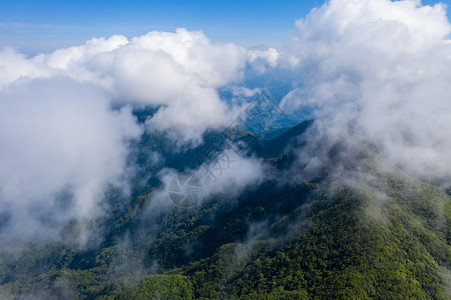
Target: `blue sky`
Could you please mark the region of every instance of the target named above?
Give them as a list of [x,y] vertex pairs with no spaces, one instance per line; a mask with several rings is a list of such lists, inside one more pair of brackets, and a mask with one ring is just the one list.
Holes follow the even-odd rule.
[[[314,0],[305,1],[285,0],[244,0],[212,1],[208,0],[180,1],[146,1],[102,0],[98,1],[86,0],[71,1],[63,0],[0,0],[0,48],[11,46],[29,54],[80,44],[93,37],[108,36],[115,34],[122,34],[128,37],[140,35],[152,30],[173,31],[178,27],[184,27],[190,30],[203,30],[209,39],[215,42],[234,42],[250,48],[267,46],[280,47],[297,31],[294,25],[295,20],[305,17],[311,9],[322,5],[324,1]],[[422,1],[423,4],[432,4],[438,1]]]

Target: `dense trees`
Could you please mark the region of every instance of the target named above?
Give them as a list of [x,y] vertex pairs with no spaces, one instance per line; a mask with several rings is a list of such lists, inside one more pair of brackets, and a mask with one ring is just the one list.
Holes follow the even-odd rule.
[[[30,298],[61,299],[308,299],[334,298],[345,299],[381,298],[386,299],[448,299],[447,290],[451,273],[451,196],[430,185],[414,180],[397,170],[381,174],[371,167],[371,156],[365,156],[372,181],[350,187],[328,173],[315,181],[282,186],[269,179],[257,187],[250,187],[234,200],[219,195],[197,207],[187,208],[172,207],[152,211],[152,189],[147,182],[136,182],[130,198],[112,186],[105,196],[109,209],[107,214],[92,224],[94,237],[89,247],[80,248],[74,242],[80,233],[79,224],[72,219],[60,234],[66,238],[49,245],[23,245],[25,252],[0,252],[0,295],[2,299]],[[275,159],[267,159],[267,163],[282,168],[290,158],[289,154]]]

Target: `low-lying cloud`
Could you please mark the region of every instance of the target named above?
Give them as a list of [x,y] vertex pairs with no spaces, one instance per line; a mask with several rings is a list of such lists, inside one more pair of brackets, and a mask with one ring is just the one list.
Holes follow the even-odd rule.
[[91,85],[78,83],[69,79],[53,78],[51,79],[24,79],[10,85],[0,91],[0,211],[8,214],[8,221],[4,226],[19,236],[31,236],[38,235],[41,228],[38,224],[45,224],[49,227],[41,232],[56,230],[61,226],[61,222],[69,218],[86,219],[96,216],[96,203],[101,199],[102,193],[108,183],[118,181],[123,175],[127,153],[127,141],[139,137],[142,131],[132,115],[130,106],[116,111],[111,110],[109,101],[104,92]]
[[[228,126],[242,109],[237,105],[228,104],[219,97],[217,88],[238,80],[242,77],[247,59],[247,50],[234,44],[212,44],[202,32],[177,29],[175,33],[154,31],[131,39],[118,35],[107,38],[94,38],[84,44],[30,57],[8,47],[0,52],[0,233],[4,237],[15,238],[41,238],[55,236],[68,219],[88,220],[100,213],[98,205],[109,183],[123,185],[130,166],[125,166],[131,140],[140,138],[144,130],[171,131],[183,143],[200,140],[206,129]],[[132,113],[133,107],[150,106],[157,111],[140,126]]]
[[52,78],[56,76],[66,76],[80,82],[87,82],[102,87],[117,104],[130,103],[158,106],[158,111],[148,123],[152,129],[175,129],[182,133],[182,137],[188,140],[198,138],[208,128],[215,128],[227,125],[236,113],[219,98],[216,88],[237,80],[241,77],[247,58],[246,49],[233,44],[212,44],[201,31],[190,32],[184,29],[178,29],[175,33],[154,31],[142,36],[129,39],[119,35],[108,38],[95,38],[80,46],[57,50],[49,54],[42,54],[29,58],[11,49],[5,49],[0,54],[0,88],[23,77],[34,78]]
[[[175,131],[182,142],[199,140],[207,129],[220,129],[229,125],[243,110],[239,98],[252,97],[265,86],[244,86],[246,72],[262,74],[275,69],[296,75],[292,79],[293,89],[282,99],[281,108],[285,111],[313,114],[315,122],[307,138],[311,140],[301,159],[311,172],[327,164],[327,150],[342,139],[361,145],[373,145],[383,157],[415,176],[447,183],[451,175],[451,130],[449,86],[451,79],[451,43],[448,39],[451,27],[446,17],[444,5],[424,6],[418,1],[363,0],[333,0],[314,10],[304,19],[296,22],[299,33],[284,50],[249,51],[235,44],[212,44],[201,31],[153,32],[129,39],[120,35],[104,38],[95,38],[81,45],[31,57],[10,49],[0,50],[0,235],[13,232],[21,236],[32,236],[43,226],[56,234],[64,222],[71,218],[90,218],[98,212],[97,204],[108,183],[120,184],[125,175],[125,164],[130,140],[139,138],[144,130]],[[205,187],[211,195],[224,193],[230,190],[239,191],[262,180],[265,171],[259,161],[238,156],[218,180],[209,182]],[[151,106],[157,111],[140,126],[132,114],[132,106]],[[218,89],[228,85],[234,100],[228,102],[220,98]],[[166,170],[169,179],[176,175]]]
[[282,100],[282,107],[287,110],[313,109],[316,120],[316,135],[309,138],[326,137],[331,143],[342,138],[349,138],[358,143],[376,146],[381,154],[391,162],[401,167],[412,175],[429,180],[443,180],[451,177],[451,140],[448,136],[451,132],[451,100],[449,92],[451,73],[451,44],[448,38],[451,28],[447,19],[444,5],[424,6],[418,1],[367,0],[363,1],[341,0],[331,0],[318,9],[314,9],[306,18],[296,22],[299,32],[284,55],[296,58],[292,66],[301,78],[301,83]]
[[170,168],[164,168],[159,171],[158,175],[163,185],[154,195],[152,204],[149,210],[155,210],[156,207],[168,209],[171,209],[174,204],[181,207],[200,207],[205,201],[209,201],[215,197],[219,197],[231,204],[246,189],[258,185],[265,180],[269,169],[261,160],[253,157],[248,157],[236,149],[228,148],[217,152],[214,159],[202,162],[196,169],[186,169],[183,173]]

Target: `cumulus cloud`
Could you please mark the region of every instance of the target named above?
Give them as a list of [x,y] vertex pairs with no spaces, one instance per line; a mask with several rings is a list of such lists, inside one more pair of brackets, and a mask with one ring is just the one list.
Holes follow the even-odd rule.
[[[451,78],[451,42],[446,39],[451,30],[442,4],[424,6],[418,1],[361,0],[331,0],[296,23],[299,33],[285,50],[250,51],[233,44],[212,44],[201,31],[152,32],[130,39],[119,35],[108,38],[95,38],[82,45],[28,57],[12,49],[0,50],[0,224],[12,226],[24,233],[46,222],[49,229],[70,217],[89,218],[97,208],[96,204],[107,183],[116,181],[123,176],[128,140],[139,137],[142,132],[132,115],[130,105],[150,105],[157,110],[145,123],[149,130],[175,130],[183,141],[199,139],[205,130],[229,125],[242,111],[238,99],[246,99],[261,91],[259,87],[230,86],[246,74],[246,66],[262,74],[272,68],[289,67],[294,69],[293,89],[282,99],[281,109],[288,112],[312,113],[316,120],[309,136],[311,148],[303,153],[308,170],[312,172],[327,163],[327,150],[342,139],[361,145],[375,145],[384,158],[401,166],[412,175],[435,179],[451,177],[451,141],[448,136],[451,131],[449,89]],[[206,195],[222,194],[232,191],[238,192],[250,185],[260,182],[265,173],[259,160],[235,156],[227,169],[215,180],[205,182]],[[228,103],[220,98],[217,89],[228,85],[233,98]],[[176,175],[166,168],[161,177],[171,179]],[[192,172],[203,178],[205,170],[204,166]],[[61,221],[50,213],[58,210]]]
[[[109,101],[104,92],[91,85],[80,84],[68,79],[26,79],[8,86],[0,92],[0,211],[8,215],[7,228],[19,236],[41,236],[43,232],[61,229],[61,222],[70,218],[85,219],[95,216],[98,202],[107,183],[117,181],[123,173],[127,149],[127,140],[138,137],[141,133],[141,128],[137,125],[129,107],[116,111],[111,111]],[[46,224],[46,230],[42,230],[42,224]]]
[[442,179],[451,175],[451,140],[448,136],[451,132],[451,102],[449,96],[451,69],[450,61],[451,47],[447,38],[451,29],[447,19],[444,5],[423,6],[420,1],[355,0],[331,0],[318,9],[314,9],[306,18],[296,22],[299,32],[286,54],[298,58],[294,67],[303,81],[281,101],[284,109],[313,109],[316,120],[316,136],[325,136],[332,141],[342,136],[368,144],[377,145],[381,154],[413,175],[430,179]]
[[13,82],[19,79],[24,77],[33,78],[46,78],[52,76],[52,71],[49,67],[42,63],[42,56],[38,56],[31,58],[29,58],[25,55],[18,52],[11,48],[6,48],[0,52],[0,89]]
[[275,48],[270,48],[264,51],[258,50],[250,50],[248,53],[248,57],[250,66],[256,69],[258,73],[263,73],[269,68],[274,68],[278,66],[280,54]]
[[205,130],[227,125],[243,110],[237,105],[228,104],[219,97],[217,88],[240,79],[247,60],[247,51],[242,47],[232,44],[212,44],[202,32],[177,29],[176,32],[151,32],[131,39],[118,35],[107,38],[94,38],[81,45],[29,57],[10,48],[0,50],[0,236],[15,235],[22,238],[34,237],[42,238],[43,231],[48,237],[55,236],[68,219],[86,220],[97,215],[99,208],[98,204],[107,185],[111,183],[120,184],[128,167],[125,163],[129,150],[129,141],[140,137],[143,130],[132,115],[132,106],[151,106],[157,110],[145,123],[148,130],[176,131],[175,136],[183,142],[199,140]]
[[250,89],[242,86],[238,87],[236,86],[233,86],[229,87],[229,89],[234,97],[246,97],[248,98],[253,97],[262,92],[260,88],[256,88]]
[[227,125],[237,113],[221,100],[216,89],[240,78],[247,59],[245,48],[232,44],[212,44],[201,31],[190,32],[184,29],[178,29],[175,33],[154,31],[141,36],[129,39],[120,35],[104,38],[94,38],[83,45],[58,50],[49,54],[42,54],[29,58],[9,48],[0,52],[0,88],[5,86],[23,77],[34,78],[50,78],[56,76],[67,76],[79,82],[87,82],[100,86],[108,92],[117,104],[130,102],[156,106],[160,108],[148,125],[152,128],[162,130],[171,128],[178,130],[185,139],[199,138],[203,131],[208,128],[215,128]]

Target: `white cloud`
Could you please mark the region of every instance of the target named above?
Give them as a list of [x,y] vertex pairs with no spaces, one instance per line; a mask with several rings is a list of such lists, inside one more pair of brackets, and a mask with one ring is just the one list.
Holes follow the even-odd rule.
[[154,31],[129,40],[119,35],[108,38],[95,38],[80,46],[57,50],[49,54],[42,54],[29,58],[10,49],[0,52],[0,86],[1,88],[23,77],[34,78],[48,78],[56,76],[67,76],[80,82],[88,82],[104,88],[117,103],[140,103],[161,106],[160,110],[149,124],[158,129],[177,129],[188,139],[199,137],[206,128],[227,125],[235,115],[221,100],[215,89],[239,79],[246,62],[246,49],[233,44],[212,44],[201,31],[190,32],[184,29],[178,29],[175,33]]
[[[119,111],[112,111],[105,93],[90,85],[80,84],[68,79],[26,79],[9,86],[0,92],[0,211],[8,211],[11,215],[10,231],[19,236],[40,237],[47,231],[58,230],[62,224],[58,222],[71,217],[82,219],[90,218],[96,215],[97,205],[106,184],[117,180],[123,175],[125,160],[127,153],[127,139],[139,137],[141,131],[131,114],[130,108],[125,107]],[[58,209],[57,195],[65,192],[71,193],[74,199],[65,199],[64,209]],[[48,222],[50,227],[43,230],[38,224]]]
[[176,191],[187,197],[188,201],[183,204],[193,205],[192,199],[189,190],[183,190],[184,183],[192,178],[196,178],[196,182],[201,188],[202,192],[197,200],[196,205],[200,205],[202,201],[208,201],[213,197],[218,196],[230,200],[234,199],[242,193],[244,189],[260,184],[265,178],[265,167],[261,160],[250,157],[245,157],[231,149],[228,149],[216,154],[214,162],[205,162],[195,170],[186,170],[185,173],[178,173],[173,169],[164,168],[158,174],[161,180],[164,184],[164,188],[157,192],[153,197],[152,205],[150,210],[169,209],[175,204],[171,199],[169,192],[174,192],[173,186],[174,182],[174,178],[178,178],[181,190]]
[[0,89],[13,82],[21,78],[26,77],[31,78],[35,78],[39,77],[44,78],[51,76],[52,72],[51,68],[42,63],[42,56],[37,56],[32,58],[28,58],[23,54],[19,53],[11,48],[6,48],[2,51],[0,51]]
[[360,141],[378,145],[385,157],[415,175],[434,179],[451,176],[451,140],[449,136],[451,132],[451,104],[449,93],[451,79],[450,44],[446,39],[451,30],[443,3],[432,6],[422,6],[420,1],[355,0],[332,0],[310,13],[306,19],[297,21],[299,33],[291,45],[288,54],[297,57],[299,62],[296,67],[303,80],[302,84],[285,97],[282,102],[284,108],[301,109],[305,106],[316,108],[317,126],[326,136],[349,136]]
[[[58,50],[51,53],[28,57],[9,48],[0,51],[0,212],[9,215],[9,233],[22,238],[35,236],[41,239],[44,231],[50,236],[57,233],[68,218],[88,219],[96,215],[98,208],[97,204],[108,183],[117,182],[125,172],[125,160],[128,153],[128,139],[140,137],[142,130],[131,115],[131,108],[126,104],[151,105],[160,109],[146,124],[152,130],[175,130],[183,141],[198,139],[206,129],[228,125],[242,108],[229,106],[220,99],[216,89],[241,78],[247,59],[246,49],[233,44],[212,44],[201,31],[192,32],[179,28],[175,33],[154,31],[131,39],[118,35],[107,38],[94,38],[82,45]],[[113,110],[111,106],[120,106],[121,110]]]
[[255,96],[259,93],[261,93],[261,89],[260,88],[256,88],[250,89],[245,87],[239,86],[241,87],[233,86],[232,86],[228,88],[231,92],[233,96],[238,97],[245,97],[249,98]]
[[83,45],[63,49],[59,49],[49,55],[44,56],[46,62],[50,67],[63,70],[67,70],[71,68],[76,68],[88,61],[94,56],[106,52],[111,52],[128,44],[127,38],[121,35],[116,35],[107,39],[103,38],[94,38],[88,41]]
[[248,57],[250,65],[258,71],[258,72],[263,73],[270,67],[270,68],[274,68],[278,66],[280,54],[277,50],[273,48],[268,49],[264,51],[256,50],[250,50],[248,53]]
[[264,178],[264,167],[261,160],[253,158],[247,158],[231,150],[225,150],[219,154],[217,162],[209,165],[207,164],[203,165],[197,172],[198,176],[203,179],[205,187],[205,195],[208,197],[217,194],[222,194],[231,197],[236,197],[242,192],[244,188],[260,183]]

